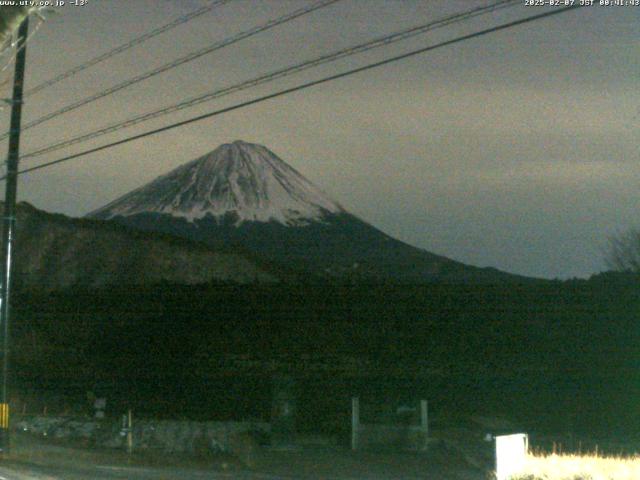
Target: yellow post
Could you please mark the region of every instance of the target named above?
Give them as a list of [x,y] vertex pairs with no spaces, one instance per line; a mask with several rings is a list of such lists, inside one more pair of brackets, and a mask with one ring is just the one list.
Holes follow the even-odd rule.
[[9,403],[0,403],[0,430],[3,441],[2,449],[0,452],[3,456],[9,452]]
[[9,427],[9,404],[7,403],[0,403],[0,429],[7,430]]

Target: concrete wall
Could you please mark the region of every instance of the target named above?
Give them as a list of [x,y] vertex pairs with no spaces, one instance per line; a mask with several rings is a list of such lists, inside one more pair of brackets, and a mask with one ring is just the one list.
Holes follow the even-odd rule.
[[358,449],[378,449],[411,450],[420,451],[425,449],[427,444],[427,440],[425,432],[420,426],[406,425],[363,424],[359,424],[359,430]]
[[[233,452],[239,443],[251,440],[259,444],[261,440],[267,441],[270,430],[270,424],[261,422],[202,422],[134,419],[132,428],[134,449],[154,449],[170,453],[177,452],[194,453],[219,452]],[[99,421],[90,419],[41,416],[17,416],[14,420],[12,426],[14,430],[58,439],[81,440],[92,445],[116,448],[125,448],[127,435],[122,433],[121,421],[105,420]]]

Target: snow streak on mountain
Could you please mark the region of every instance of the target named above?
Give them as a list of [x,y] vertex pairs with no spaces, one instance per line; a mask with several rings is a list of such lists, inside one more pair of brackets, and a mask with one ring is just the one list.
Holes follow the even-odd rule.
[[264,146],[238,141],[231,144],[224,144],[209,154],[183,165],[140,188],[91,213],[92,217],[107,219],[119,216],[126,217],[142,213],[168,214],[174,217],[181,217],[190,222],[207,217],[232,219],[237,227],[245,221],[269,222],[273,221],[289,226],[302,226],[315,221],[322,222],[324,215],[344,212],[340,205],[327,197],[323,192]]

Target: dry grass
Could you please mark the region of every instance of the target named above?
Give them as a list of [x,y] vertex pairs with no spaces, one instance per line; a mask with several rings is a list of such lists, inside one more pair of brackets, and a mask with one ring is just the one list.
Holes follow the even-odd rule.
[[640,456],[628,457],[608,457],[595,454],[530,454],[527,459],[525,473],[512,480],[636,480],[640,479]]

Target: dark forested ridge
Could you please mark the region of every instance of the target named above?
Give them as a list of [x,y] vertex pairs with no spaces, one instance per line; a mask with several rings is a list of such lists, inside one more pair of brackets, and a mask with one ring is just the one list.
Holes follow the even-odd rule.
[[530,283],[521,285],[345,285],[326,283],[264,285],[213,284],[197,286],[164,285],[69,291],[46,295],[19,293],[14,300],[13,382],[24,387],[42,385],[50,389],[74,384],[80,389],[100,385],[113,392],[136,392],[140,408],[154,410],[154,397],[178,399],[186,416],[220,416],[204,397],[242,396],[247,411],[259,412],[273,375],[290,373],[317,396],[347,396],[367,388],[412,391],[441,405],[470,410],[499,410],[526,415],[533,422],[538,413],[562,423],[568,414],[600,426],[626,426],[640,414],[638,384],[640,284],[635,277],[609,274],[583,281]]
[[146,233],[126,228],[113,222],[69,218],[60,214],[51,214],[37,209],[26,203],[20,203],[17,208],[17,223],[13,283],[16,288],[52,291],[72,289],[78,286],[87,286],[98,288],[119,284],[136,285],[154,285],[163,281],[191,285],[211,281],[229,281],[239,283],[276,282],[288,273],[237,248],[214,248],[186,240],[156,233]]

